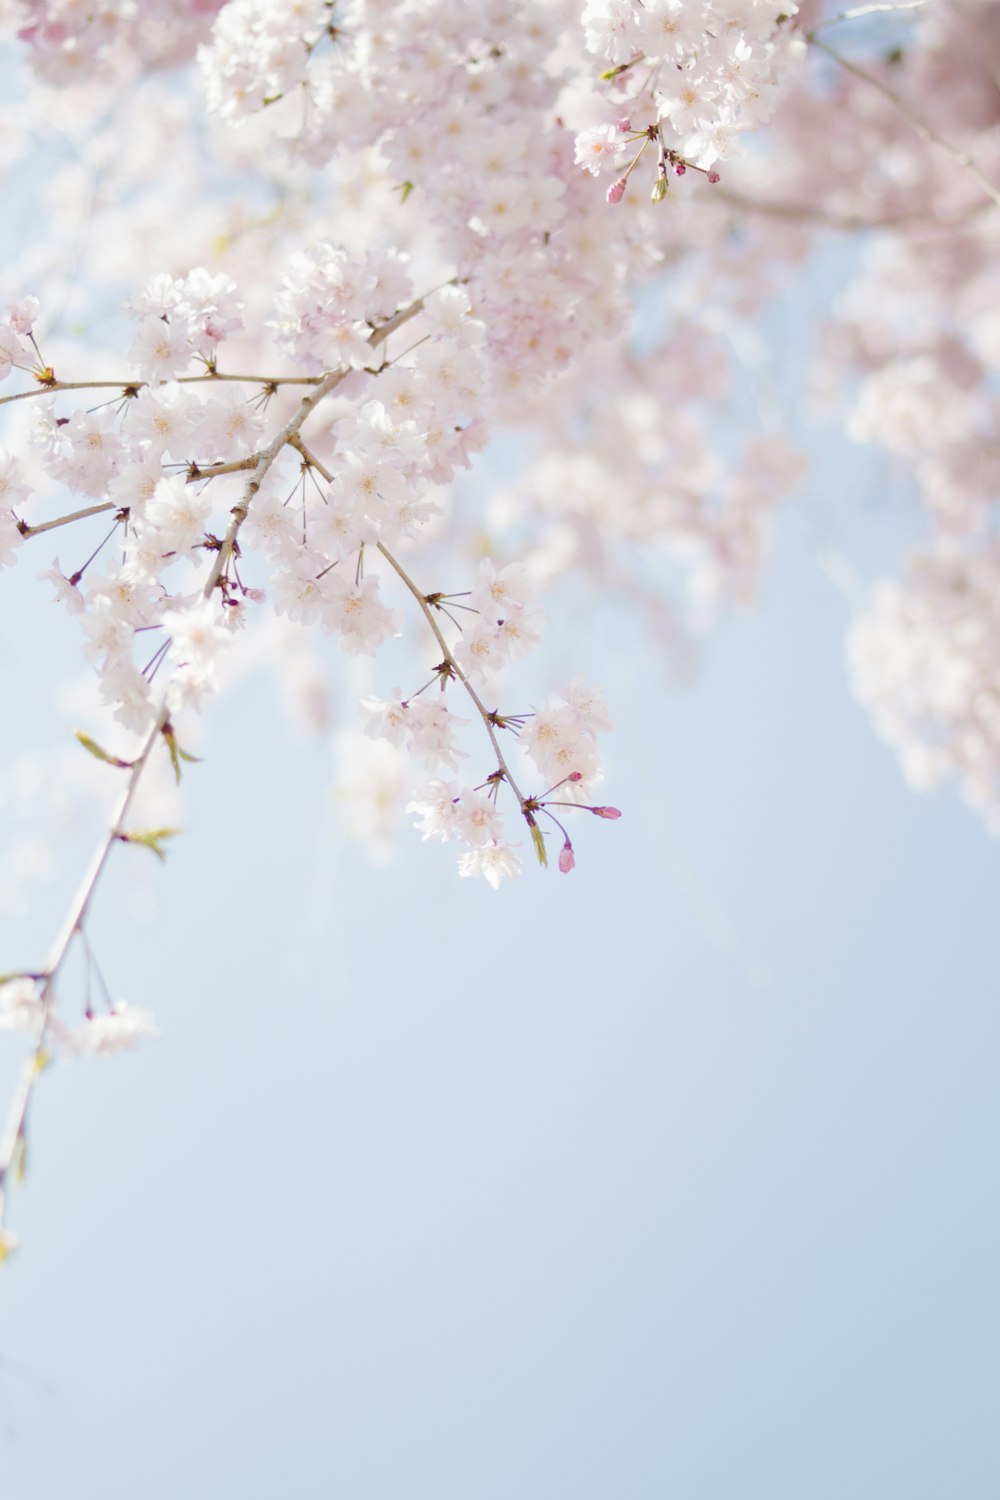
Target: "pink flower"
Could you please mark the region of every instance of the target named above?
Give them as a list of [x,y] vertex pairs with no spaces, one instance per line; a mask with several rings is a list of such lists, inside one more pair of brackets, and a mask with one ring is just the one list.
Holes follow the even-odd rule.
[[568,873],[575,867],[575,859],[573,849],[569,840],[567,839],[559,855],[558,866],[561,873]]
[[8,309],[8,321],[15,334],[26,337],[30,335],[38,315],[39,307],[38,299],[31,297],[26,297],[11,305]]
[[624,177],[615,181],[607,190],[606,199],[609,204],[615,204],[620,202],[623,197],[626,185],[626,180]]

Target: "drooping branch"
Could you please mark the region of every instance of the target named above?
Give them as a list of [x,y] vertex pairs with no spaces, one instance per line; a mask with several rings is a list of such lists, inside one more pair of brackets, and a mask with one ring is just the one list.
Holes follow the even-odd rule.
[[870,216],[840,213],[821,204],[804,204],[765,199],[721,185],[714,188],[713,196],[740,210],[766,217],[815,225],[847,233],[924,227],[959,228],[990,208],[987,202],[978,200],[960,215],[950,219],[920,210],[881,216]]
[[826,19],[814,26],[810,34],[813,39],[820,32],[847,21],[864,18],[870,15],[912,11],[923,7],[929,0],[893,0],[883,3],[870,3],[849,9]]
[[492,717],[449,647],[425,595],[410,577],[395,557],[380,541],[376,547],[396,573],[417,602],[452,672],[465,689],[482,720],[498,762],[498,767],[517,799],[524,813],[529,800],[521,792],[511,773],[498,741]]
[[[434,636],[452,675],[461,683],[482,721],[497,759],[498,767],[517,799],[523,812],[528,801],[520,791],[502,751],[495,731],[493,715],[485,706],[448,644],[426,595],[411,578],[394,555],[379,541],[377,549],[417,602]],[[305,462],[314,469],[329,483],[334,482],[334,476],[296,435],[288,443],[301,454]]]
[[[30,1104],[36,1083],[47,1062],[46,1050],[53,1014],[56,982],[77,935],[81,933],[100,880],[116,842],[127,841],[124,824],[135,799],[148,761],[169,722],[168,693],[166,689],[137,755],[128,767],[126,783],[67,913],[61,931],[38,978],[41,1013],[34,1049],[26,1064],[11,1107],[7,1128],[0,1145],[0,1252],[5,1247],[4,1226],[10,1175],[23,1151]],[[341,384],[350,371],[340,368],[322,375],[288,421],[265,448],[235,467],[252,470],[239,503],[232,509],[231,520],[199,596],[203,601],[211,598],[234,551],[238,533],[267,474],[281,451],[295,440],[315,408]],[[376,329],[369,342],[377,348],[396,330],[423,310],[421,297]],[[91,514],[108,507],[91,508]],[[65,524],[69,517],[54,524]]]
[[1000,191],[981,171],[973,158],[940,135],[912,110],[898,94],[874,74],[847,58],[817,35],[817,29],[807,34],[806,39],[846,72],[878,91],[909,124],[922,141],[933,144],[943,151],[974,180],[995,206],[1000,207]]

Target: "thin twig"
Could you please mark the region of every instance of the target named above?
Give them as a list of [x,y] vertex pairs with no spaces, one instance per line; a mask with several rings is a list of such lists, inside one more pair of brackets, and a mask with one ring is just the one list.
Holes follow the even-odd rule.
[[1000,192],[984,175],[971,157],[946,140],[930,127],[890,88],[875,75],[848,59],[817,36],[814,30],[806,38],[845,71],[874,88],[885,97],[910,125],[922,140],[936,145],[950,156],[955,163],[968,173],[996,206],[1000,206]]
[[193,460],[187,467],[186,482],[193,483],[222,475],[244,471],[253,467],[256,461],[257,455],[255,454],[243,459],[206,466],[202,466]]
[[[518,789],[499,744],[490,715],[447,643],[427,599],[394,556],[382,543],[378,541],[377,548],[416,600],[422,611],[452,672],[465,689],[481,718],[497,758],[499,767],[523,809],[527,800]],[[288,443],[301,454],[306,463],[316,470],[329,483],[334,482],[334,476],[307,448],[299,436],[295,434]]]
[[[34,1088],[47,1060],[45,1047],[52,1019],[56,982],[77,933],[81,930],[112,849],[125,832],[124,823],[135,797],[145,768],[169,716],[166,690],[139,753],[129,768],[127,781],[105,832],[78,889],[40,978],[41,1019],[33,1053],[26,1063],[0,1148],[0,1233],[2,1237],[9,1188],[7,1179],[25,1135],[28,1111]],[[202,599],[210,599],[233,552],[240,527],[270,467],[284,447],[291,443],[317,405],[352,372],[339,368],[317,379],[314,390],[301,401],[295,413],[267,446],[252,457],[253,469],[239,504],[231,511],[231,520],[201,592]],[[376,347],[423,309],[422,297],[374,331],[370,343]]]
[[[26,540],[80,520],[118,509],[128,508],[108,501],[67,514],[63,516],[33,525],[18,523],[22,538]],[[189,466],[185,478],[188,484],[227,474],[245,471],[255,466],[257,454],[244,459],[202,467],[194,463]]]
[[527,811],[528,799],[520,791],[511,773],[499,744],[489,713],[449,647],[430,606],[425,596],[409,576],[395,557],[382,543],[378,541],[377,548],[416,600],[451,670],[462,684],[479,713],[497,758],[499,768],[517,798],[523,812]]
[[[42,381],[34,388],[0,398],[0,405],[7,404],[37,396],[75,390],[118,389],[124,395],[152,386],[152,382],[136,379],[117,380],[64,381],[58,380]],[[179,376],[169,383],[183,384],[192,383],[236,382],[266,387],[288,385],[306,385],[319,386],[324,376],[271,377],[213,372],[207,372],[201,375]]]
[[840,214],[821,205],[800,204],[760,198],[718,184],[713,190],[712,198],[722,200],[741,210],[793,222],[814,223],[823,227],[845,232],[916,227],[958,228],[990,207],[988,203],[978,200],[960,215],[947,219],[919,210],[899,214],[868,218],[860,215]]
[[22,538],[27,541],[33,537],[79,520],[122,508],[114,503],[109,501],[85,508],[58,518],[32,525],[18,523]]
[[929,0],[897,0],[897,3],[873,3],[860,6],[847,10],[822,21],[812,28],[809,38],[814,38],[820,32],[846,21],[857,19],[873,14],[880,13],[905,12],[917,9],[927,4]]

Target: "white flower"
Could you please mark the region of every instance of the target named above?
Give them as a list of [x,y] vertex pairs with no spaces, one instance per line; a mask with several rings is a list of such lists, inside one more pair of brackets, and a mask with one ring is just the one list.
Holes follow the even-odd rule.
[[326,597],[323,610],[323,626],[326,631],[339,633],[341,648],[351,654],[373,654],[381,644],[395,633],[395,617],[380,601],[377,578],[369,575],[356,583],[339,571],[328,576]]
[[203,599],[190,608],[165,612],[162,619],[164,629],[171,639],[171,655],[178,665],[193,665],[204,667],[215,662],[218,657],[230,644],[229,634],[220,621],[214,599]]
[[23,539],[21,532],[14,517],[10,512],[0,511],[0,568],[6,567],[15,562]]
[[190,363],[194,352],[189,341],[186,328],[183,324],[170,323],[158,316],[148,316],[138,324],[127,358],[142,378],[157,383],[168,380],[183,372]]
[[36,981],[25,977],[11,979],[0,985],[0,1029],[22,1031],[37,1034],[40,1030],[44,1017],[44,1009]]
[[399,698],[384,700],[373,697],[369,697],[361,700],[361,706],[369,716],[365,728],[365,735],[375,739],[385,739],[394,745],[400,746],[404,744],[408,731],[408,708]]
[[446,842],[458,835],[460,818],[458,807],[461,791],[453,782],[432,781],[419,790],[415,800],[408,804],[406,811],[420,815],[416,827],[422,833],[425,840],[434,837]]
[[116,1001],[111,1010],[105,1013],[96,1013],[86,1018],[80,1025],[68,1030],[60,1030],[57,1034],[59,1050],[74,1056],[98,1055],[112,1055],[135,1046],[142,1037],[157,1038],[160,1034],[149,1011],[129,1005],[126,1001]]
[[511,846],[499,841],[495,841],[461,855],[459,862],[459,873],[461,877],[483,876],[494,889],[498,889],[502,878],[516,878],[521,872],[521,862]]
[[6,510],[22,504],[27,499],[30,492],[20,465],[6,448],[0,447],[0,510]]
[[204,539],[211,511],[211,500],[205,486],[200,490],[180,476],[160,479],[156,485],[152,499],[147,502],[143,519],[145,532],[155,530],[157,543],[163,553],[188,553]]
[[575,141],[575,162],[596,177],[603,169],[615,167],[621,151],[623,137],[614,124],[603,124],[584,130],[577,135]]

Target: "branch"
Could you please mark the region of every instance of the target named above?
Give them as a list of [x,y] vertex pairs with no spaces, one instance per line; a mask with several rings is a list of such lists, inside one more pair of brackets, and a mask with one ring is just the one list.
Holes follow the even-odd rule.
[[33,537],[79,520],[121,508],[113,502],[108,501],[44,522],[33,525],[18,521],[18,528],[23,539],[27,540]]
[[[0,406],[41,395],[77,390],[119,389],[125,397],[155,383],[149,381],[133,379],[78,381],[62,381],[53,379],[40,381],[35,388],[0,398]],[[287,385],[308,385],[319,386],[325,376],[278,377],[221,373],[215,370],[201,375],[179,376],[172,383],[182,384],[191,383],[235,382],[272,387]]]
[[899,214],[868,218],[861,215],[842,214],[819,205],[800,204],[759,198],[720,185],[714,187],[712,197],[726,202],[739,209],[787,221],[809,223],[845,232],[902,228],[909,226],[924,227],[960,228],[972,218],[989,209],[988,203],[977,200],[967,211],[951,219],[943,219],[934,214],[917,210]]
[[[116,509],[123,510],[128,508],[109,501],[89,507],[34,525],[30,525],[22,521],[17,522],[22,538],[26,540],[68,524]],[[185,478],[187,483],[193,483],[222,475],[244,471],[254,467],[259,455],[255,454],[244,459],[202,467],[193,461],[188,467]]]
[[984,175],[970,156],[946,140],[930,127],[890,88],[876,76],[848,59],[818,37],[815,30],[807,34],[806,39],[823,52],[848,73],[876,89],[912,127],[920,139],[936,145],[950,156],[955,163],[968,173],[996,206],[1000,206],[1000,192]]
[[929,0],[897,0],[897,3],[872,3],[856,7],[840,13],[820,22],[812,30],[808,39],[814,39],[819,32],[846,21],[857,19],[873,14],[911,11],[923,7]]
[[380,541],[377,548],[416,600],[451,670],[464,687],[481,718],[497,758],[499,768],[518,800],[522,812],[526,814],[528,801],[517,786],[501,749],[490,715],[462,668],[456,660],[424,595],[394,556]]
[[[382,543],[378,542],[376,547],[416,600],[453,674],[465,689],[481,718],[498,761],[498,766],[520,803],[522,812],[526,809],[527,801],[514,780],[500,746],[490,714],[450,649],[425,595],[409,576],[395,557]],[[316,469],[328,483],[334,483],[334,476],[306,447],[297,435],[289,439],[289,444],[299,452],[307,464]]]
[[[45,1048],[52,1020],[56,981],[76,936],[81,931],[112,849],[126,831],[123,825],[136,795],[148,760],[169,718],[166,690],[143,744],[128,773],[127,782],[106,830],[71,904],[62,929],[40,976],[42,1017],[33,1053],[25,1066],[0,1149],[0,1243],[1,1247],[8,1190],[8,1176],[24,1141],[28,1111],[36,1082],[48,1060]],[[239,466],[253,468],[240,502],[231,512],[231,520],[201,592],[202,599],[210,599],[232,555],[240,528],[270,467],[284,447],[292,443],[316,406],[352,372],[339,368],[317,378],[314,390],[302,400],[295,413],[266,447]],[[377,348],[398,328],[418,314],[424,305],[421,297],[373,332],[370,343]]]

